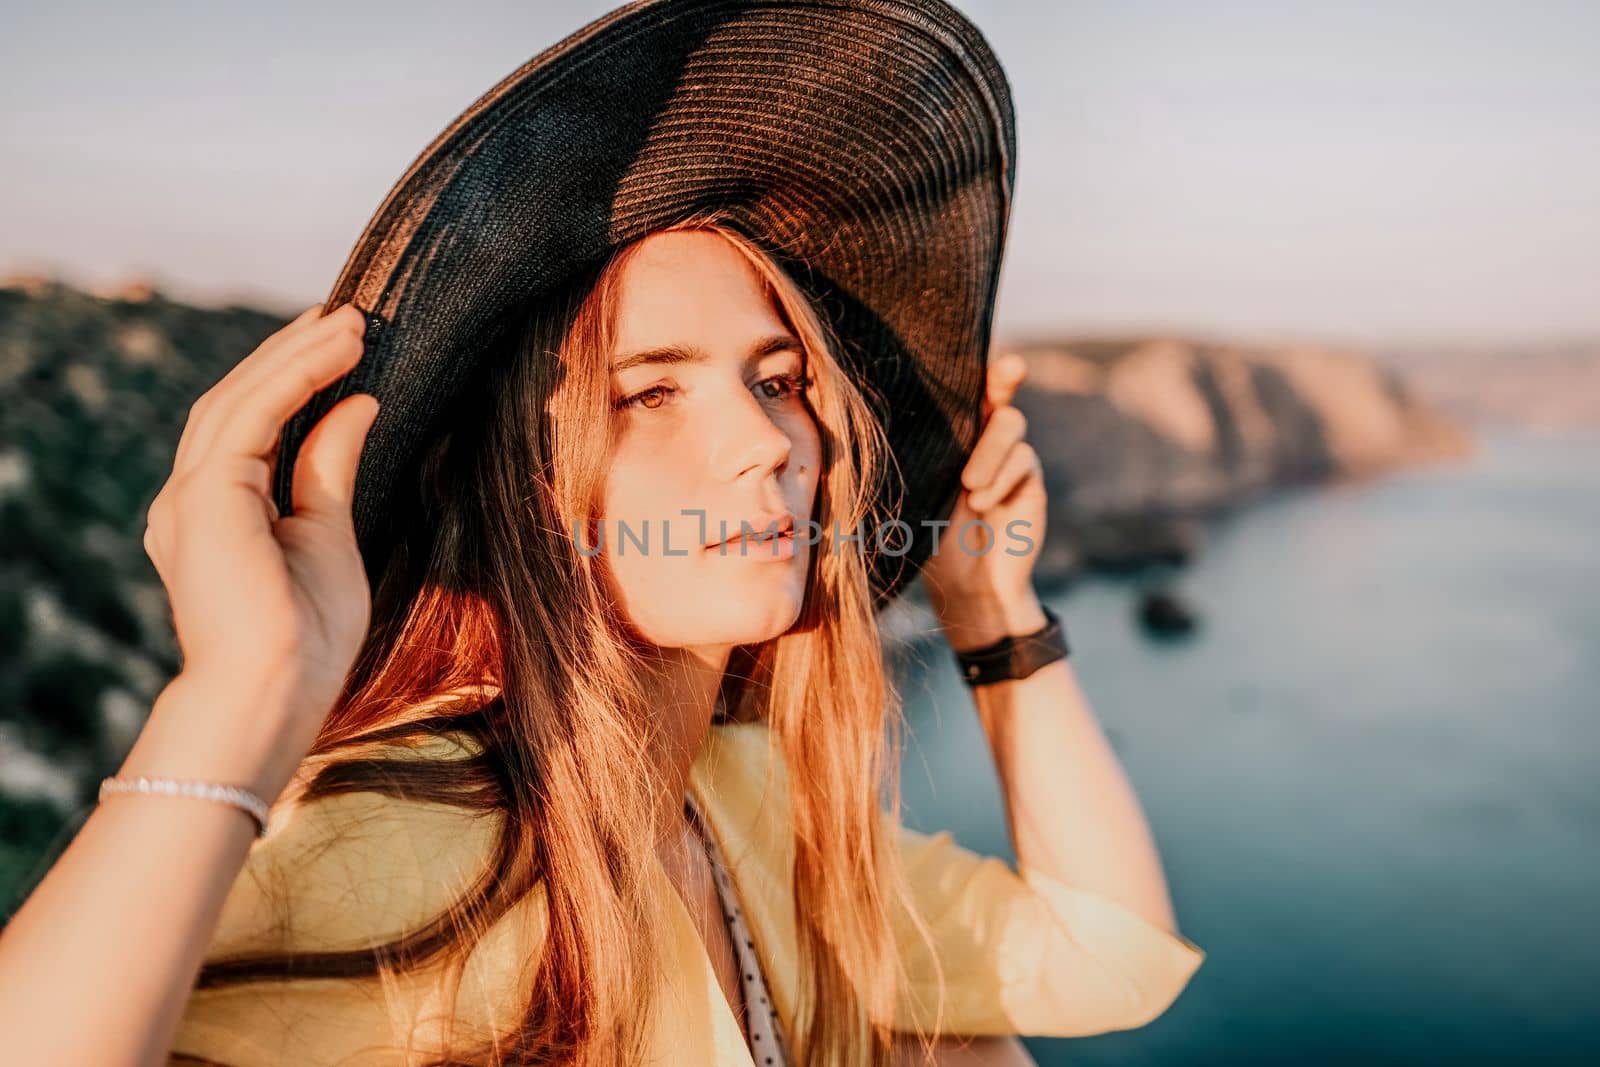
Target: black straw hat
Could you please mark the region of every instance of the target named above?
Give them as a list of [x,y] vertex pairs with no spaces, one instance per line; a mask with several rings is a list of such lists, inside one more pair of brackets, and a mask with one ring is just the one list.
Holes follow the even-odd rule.
[[874,557],[873,584],[881,608],[931,554],[936,529],[954,508],[962,469],[978,437],[994,302],[1010,209],[1015,163],[1015,120],[1005,73],[977,28],[942,0],[636,0],[584,26],[504,78],[451,123],[417,158],[367,225],[325,304],[330,309],[351,301],[367,314],[365,351],[352,371],[322,390],[286,423],[279,443],[274,494],[280,513],[291,514],[292,473],[301,442],[331,406],[352,393],[371,393],[382,403],[358,467],[353,516],[368,576],[375,586],[394,544],[389,509],[456,401],[470,388],[512,311],[602,260],[616,247],[713,206],[777,258],[816,302],[843,346],[843,363],[873,397],[903,477],[904,494],[887,509],[911,528],[909,549],[900,527]]

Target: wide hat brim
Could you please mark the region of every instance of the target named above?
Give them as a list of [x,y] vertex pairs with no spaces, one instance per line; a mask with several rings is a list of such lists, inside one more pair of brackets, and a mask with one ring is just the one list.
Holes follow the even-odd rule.
[[368,314],[364,354],[353,370],[317,393],[282,429],[273,490],[280,513],[292,514],[292,474],[300,443],[335,403],[354,393],[372,393],[382,403],[359,463],[352,514],[369,581],[375,586],[394,546],[390,509],[458,397],[470,388],[512,312],[604,259],[614,248],[715,205],[778,258],[817,303],[842,345],[841,358],[874,402],[898,464],[904,493],[886,509],[909,527],[888,530],[871,572],[876,606],[885,605],[921,567],[958,498],[960,475],[979,432],[994,303],[1014,183],[1015,129],[1009,84],[977,27],[941,0],[637,0],[603,16],[535,56],[473,103],[420,154],[367,225],[325,304],[330,309],[351,301]]

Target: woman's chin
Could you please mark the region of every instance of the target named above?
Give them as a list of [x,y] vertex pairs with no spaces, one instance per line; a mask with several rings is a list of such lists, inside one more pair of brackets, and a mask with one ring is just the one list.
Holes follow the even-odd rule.
[[[709,613],[716,613],[715,622],[708,618],[708,631],[714,630],[722,633],[721,642],[736,645],[755,644],[776,638],[788,631],[799,618],[803,604],[803,588],[776,590],[770,587],[762,588],[756,583],[741,583],[737,588],[714,592],[707,591],[701,607]],[[719,614],[716,609],[720,606],[726,609]]]

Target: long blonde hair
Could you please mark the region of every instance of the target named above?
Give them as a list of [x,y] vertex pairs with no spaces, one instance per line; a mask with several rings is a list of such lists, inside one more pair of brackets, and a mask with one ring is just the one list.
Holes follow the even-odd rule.
[[[646,1057],[663,948],[655,865],[662,772],[649,758],[656,724],[639,685],[649,653],[629,640],[606,590],[599,557],[581,551],[568,532],[595,522],[610,448],[608,353],[622,270],[637,241],[514,318],[483,386],[462,401],[474,405],[432,443],[409,499],[395,509],[406,525],[374,595],[372,631],[312,754],[324,758],[367,743],[452,733],[476,738],[472,759],[452,762],[343,760],[320,770],[306,796],[367,789],[428,798],[503,818],[496,848],[484,876],[430,925],[377,949],[205,965],[201,987],[270,977],[389,974],[444,959],[458,965],[494,920],[536,887],[544,893],[548,932],[516,1032],[438,1064],[638,1063]],[[897,818],[901,709],[884,669],[868,581],[875,539],[835,536],[877,527],[898,475],[878,418],[840,360],[837,340],[808,296],[770,253],[725,218],[707,211],[669,227],[719,233],[752,263],[787,325],[803,343],[823,449],[816,519],[819,525],[801,618],[778,638],[736,650],[721,695],[733,719],[764,722],[789,771],[799,976],[795,1032],[785,1036],[799,1064],[862,1067],[889,1063],[900,966],[890,929],[890,902],[909,899],[881,813]],[[489,680],[497,687],[491,700],[456,701],[419,720],[405,711],[437,693]]]

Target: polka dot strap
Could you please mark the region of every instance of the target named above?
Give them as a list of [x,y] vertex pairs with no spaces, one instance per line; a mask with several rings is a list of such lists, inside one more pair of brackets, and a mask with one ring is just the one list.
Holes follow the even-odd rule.
[[705,844],[720,901],[740,970],[745,1011],[745,1031],[754,1061],[760,1067],[788,1067],[789,1061],[752,935],[744,919],[734,886],[714,837],[707,829],[692,796],[686,796],[686,812]]

